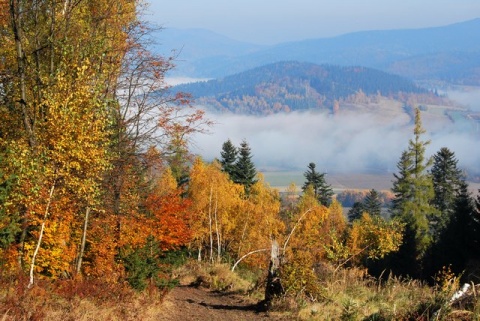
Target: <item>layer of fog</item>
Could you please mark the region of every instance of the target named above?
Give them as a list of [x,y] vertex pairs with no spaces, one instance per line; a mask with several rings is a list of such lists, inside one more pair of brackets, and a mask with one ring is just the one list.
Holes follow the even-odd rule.
[[[219,158],[223,142],[229,139],[238,147],[244,138],[251,148],[254,162],[258,170],[305,170],[310,162],[316,163],[318,170],[324,172],[397,172],[396,165],[403,151],[407,149],[409,140],[413,138],[413,122],[404,114],[388,121],[380,120],[371,114],[330,115],[318,113],[296,113],[278,114],[265,117],[246,116],[227,114],[208,114],[208,117],[217,123],[208,135],[201,135],[194,137],[193,152],[198,154],[208,161]],[[447,147],[454,152],[462,168],[476,169],[480,163],[480,148],[478,148],[478,133],[462,131],[451,125],[423,122],[427,132],[422,138],[431,141],[426,153],[430,157],[442,147]]]
[[451,99],[474,111],[480,111],[480,88],[476,87],[462,87],[464,88],[453,90],[449,90],[442,92],[445,94]]

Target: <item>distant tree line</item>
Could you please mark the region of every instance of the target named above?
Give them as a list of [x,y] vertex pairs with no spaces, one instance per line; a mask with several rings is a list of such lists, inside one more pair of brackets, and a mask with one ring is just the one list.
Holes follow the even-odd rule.
[[345,67],[294,62],[282,62],[260,67],[221,79],[176,86],[175,90],[190,92],[197,102],[218,110],[244,114],[268,115],[274,113],[310,109],[332,109],[335,102],[343,100],[350,101],[360,93],[365,97],[385,96],[407,102],[409,96],[426,97],[419,100],[430,100],[439,99],[435,94],[417,86],[411,81],[395,75],[364,67]]

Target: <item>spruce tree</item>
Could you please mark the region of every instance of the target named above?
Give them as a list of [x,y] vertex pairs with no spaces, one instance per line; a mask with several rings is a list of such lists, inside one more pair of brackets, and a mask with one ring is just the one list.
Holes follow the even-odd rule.
[[237,149],[233,144],[229,138],[227,141],[223,143],[222,147],[220,165],[221,163],[222,169],[222,170],[228,174],[232,180],[235,176],[235,164],[237,160],[238,155],[238,151]]
[[433,204],[438,211],[438,216],[432,217],[432,230],[434,234],[434,239],[437,240],[442,230],[445,229],[449,221],[455,210],[455,204],[456,198],[459,194],[459,190],[464,181],[464,179],[461,171],[457,166],[458,161],[455,157],[454,153],[444,146],[433,157],[433,164],[431,172],[433,181],[434,195]]
[[464,271],[470,258],[477,256],[479,252],[478,245],[475,241],[476,235],[475,207],[473,199],[468,189],[468,183],[461,181],[454,196],[451,216],[446,223],[445,227],[439,231],[438,239],[432,246],[428,257],[429,266],[428,275],[432,276],[439,271],[445,266],[451,266],[453,272],[460,273]]
[[247,142],[244,139],[240,145],[238,154],[239,154],[237,161],[236,160],[233,176],[233,180],[235,183],[244,185],[246,193],[249,194],[251,186],[257,182],[255,178],[257,174],[256,169],[252,160],[251,150]]
[[327,206],[331,203],[331,199],[334,193],[330,185],[327,184],[325,178],[325,173],[318,173],[315,169],[316,166],[314,162],[308,164],[308,170],[304,174],[306,180],[302,188],[304,192],[309,186],[313,186],[314,194],[317,199],[322,205]]
[[398,173],[394,173],[394,179],[392,191],[395,197],[392,201],[391,213],[392,217],[401,217],[405,213],[407,204],[411,200],[412,194],[411,188],[412,176],[412,169],[413,163],[408,151],[403,151],[400,159],[397,165]]
[[364,212],[364,204],[361,202],[357,202],[359,201],[355,202],[354,203],[350,209],[347,214],[348,220],[351,223],[356,220],[360,219],[362,215]]
[[379,194],[375,189],[371,189],[364,199],[363,204],[364,211],[368,212],[371,216],[380,216],[381,214],[381,210],[382,202],[380,201]]

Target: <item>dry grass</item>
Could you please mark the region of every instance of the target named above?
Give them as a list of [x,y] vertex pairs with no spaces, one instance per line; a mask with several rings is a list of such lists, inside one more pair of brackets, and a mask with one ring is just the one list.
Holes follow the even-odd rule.
[[159,304],[165,293],[153,287],[144,293],[135,292],[126,286],[105,284],[89,281],[58,281],[54,283],[43,281],[38,282],[31,290],[26,288],[27,283],[20,277],[16,279],[0,280],[0,321],[25,320],[70,320],[74,321],[81,320],[159,320],[160,315]]
[[250,292],[255,286],[255,280],[248,280],[239,276],[239,274],[231,271],[229,264],[213,264],[191,261],[174,271],[175,276],[181,285],[190,285],[201,286],[215,290],[242,293],[244,294]]
[[[293,319],[314,321],[331,320],[365,320],[419,320],[423,321],[436,320],[462,320],[469,321],[480,320],[480,304],[476,295],[465,300],[459,305],[451,307],[446,303],[458,286],[456,282],[444,283],[450,286],[430,287],[420,281],[390,277],[382,281],[369,277],[364,270],[354,268],[335,271],[331,266],[323,265],[317,268],[318,283],[321,293],[315,302],[301,293],[290,294],[273,302],[272,307],[276,313],[287,311]],[[152,286],[142,293],[135,292],[126,286],[105,284],[92,281],[58,281],[54,283],[42,281],[30,289],[26,289],[27,281],[21,277],[10,279],[0,279],[0,321],[27,320],[147,320],[161,320],[166,308],[160,305],[165,293]],[[262,299],[263,290],[257,287],[256,283],[262,284],[262,277],[257,273],[240,273],[243,277],[231,271],[228,265],[222,264],[213,265],[191,261],[174,271],[181,285],[195,285],[207,287],[213,290],[225,291],[252,295],[251,291],[255,288],[258,300]]]
[[390,278],[382,282],[366,276],[362,270],[354,269],[348,269],[332,274],[325,273],[319,282],[324,290],[324,297],[317,302],[303,301],[303,307],[299,309],[298,318],[302,320],[320,321],[325,320],[419,320],[427,321],[432,320],[480,320],[480,305],[477,298],[474,298],[474,304],[467,310],[450,307],[448,301],[452,293],[456,290],[453,286],[447,289],[433,288],[419,281],[399,278]]

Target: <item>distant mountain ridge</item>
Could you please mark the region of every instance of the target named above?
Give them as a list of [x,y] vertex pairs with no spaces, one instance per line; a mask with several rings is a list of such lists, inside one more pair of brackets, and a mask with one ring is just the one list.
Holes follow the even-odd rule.
[[175,86],[172,90],[187,92],[192,95],[196,103],[218,111],[245,114],[267,115],[273,113],[312,109],[334,111],[335,104],[341,101],[363,99],[369,96],[381,96],[402,99],[407,95],[434,95],[426,90],[417,86],[411,81],[401,77],[366,67],[350,67],[326,65],[290,61],[275,63],[259,67],[233,75],[208,81]]
[[[239,42],[211,33],[197,30],[175,31],[175,37],[168,36],[169,29],[162,31],[158,37],[164,48],[176,48],[183,42],[184,46],[179,57],[177,75],[207,78],[221,77],[275,62],[291,60],[318,64],[349,65],[360,65],[398,74],[413,79],[436,79],[456,83],[480,85],[480,23],[480,18],[446,26],[430,28],[355,32],[331,38],[312,39],[269,46],[262,46]],[[166,33],[164,37],[175,41],[162,41],[162,33]],[[433,60],[436,64],[430,65]]]

